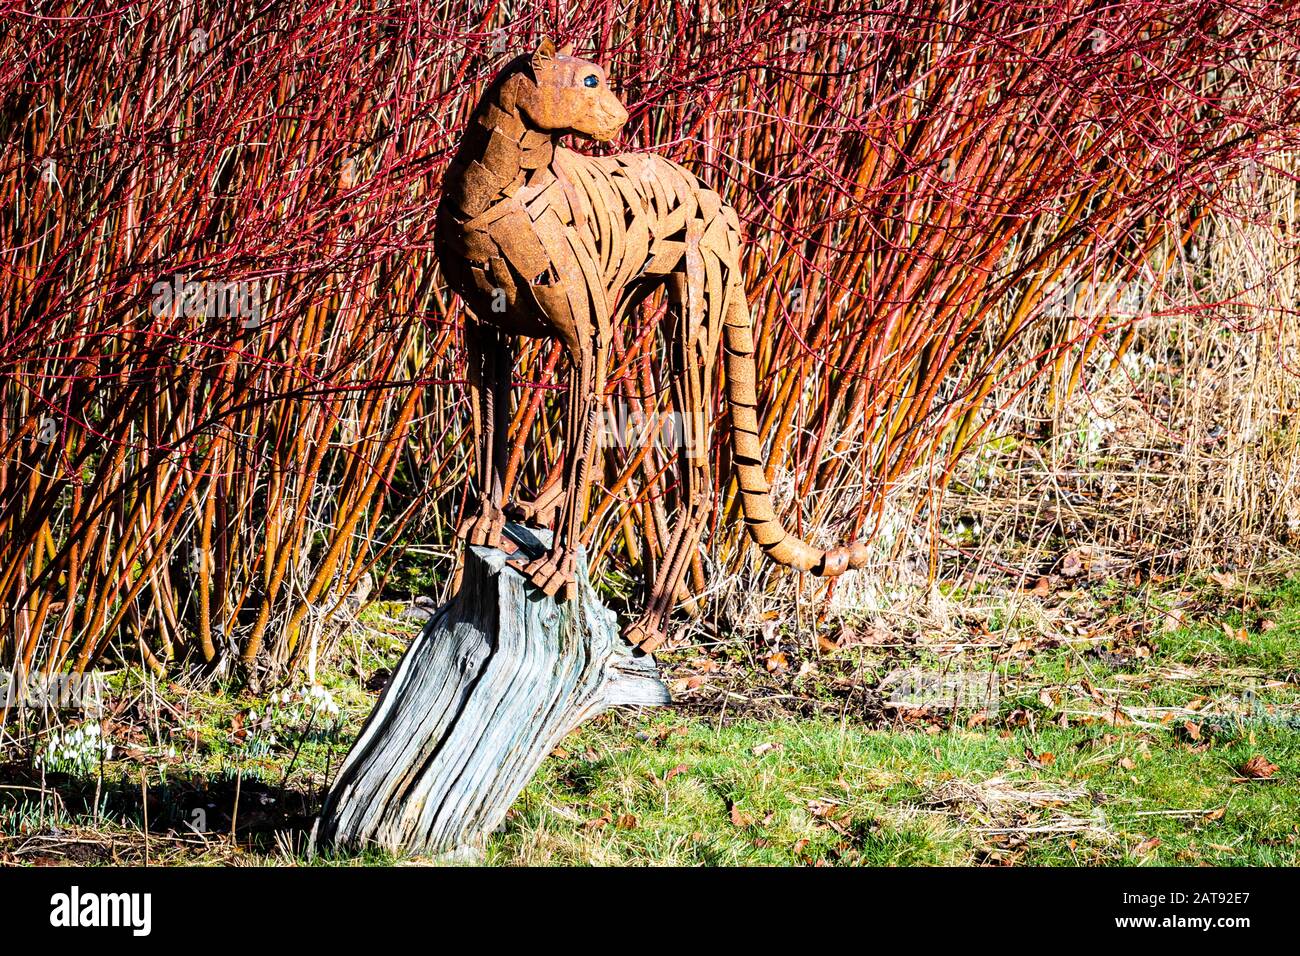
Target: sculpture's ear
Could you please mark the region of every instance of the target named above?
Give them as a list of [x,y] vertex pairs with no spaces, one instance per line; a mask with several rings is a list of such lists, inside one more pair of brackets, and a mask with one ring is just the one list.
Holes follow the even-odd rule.
[[540,63],[546,61],[553,60],[557,52],[553,42],[549,37],[544,37],[541,41],[531,57],[533,63]]
[[574,51],[574,44],[571,42],[566,42],[558,51],[558,56],[572,56]]

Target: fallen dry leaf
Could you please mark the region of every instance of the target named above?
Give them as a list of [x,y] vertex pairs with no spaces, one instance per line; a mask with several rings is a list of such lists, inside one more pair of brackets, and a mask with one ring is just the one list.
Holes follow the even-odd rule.
[[827,801],[817,799],[808,802],[807,807],[808,812],[813,816],[819,818],[826,818],[832,814],[837,808],[837,804]]
[[1027,727],[1032,732],[1034,728],[1035,719],[1032,712],[1024,708],[1016,708],[1009,713],[1005,721],[1008,728]]
[[783,744],[779,743],[766,742],[758,745],[751,749],[754,756],[761,756],[769,752],[783,750]]
[[1162,841],[1159,837],[1152,837],[1144,840],[1135,847],[1133,852],[1138,855],[1147,855],[1161,845]]
[[1025,748],[1025,756],[1028,763],[1035,768],[1043,768],[1053,763],[1055,759],[1054,753],[1050,752],[1045,752],[1035,755],[1031,749]]
[[784,652],[778,652],[769,656],[765,662],[765,668],[770,673],[778,673],[788,668],[788,658]]
[[1164,615],[1162,623],[1162,630],[1166,632],[1171,632],[1176,631],[1184,627],[1186,623],[1186,616],[1184,612],[1178,609],[1172,609]]
[[730,822],[737,827],[747,827],[753,824],[753,819],[751,815],[742,812],[735,803],[731,803],[729,810]]
[[1210,572],[1206,576],[1221,588],[1226,590],[1235,587],[1237,582],[1235,576],[1229,572]]
[[1084,563],[1083,558],[1078,550],[1068,552],[1062,559],[1060,570],[1061,575],[1068,578],[1078,577],[1084,570]]
[[846,642],[850,642],[855,635],[851,629],[843,627],[833,639],[824,634],[818,634],[817,640],[819,648],[825,653],[831,653],[842,647]]
[[1234,627],[1226,622],[1221,622],[1221,631],[1228,637],[1241,643],[1250,644],[1249,634],[1246,629]]
[[855,635],[852,643],[861,643],[875,645],[880,645],[892,643],[894,639],[892,634],[887,627],[882,624],[873,622],[866,634],[859,637]]
[[823,822],[838,833],[843,834],[848,832],[847,828],[852,822],[852,815],[839,804],[828,800],[814,799],[807,804],[807,810],[813,817]]
[[628,830],[637,828],[637,817],[631,813],[625,813],[618,817],[617,824],[618,828]]
[[1275,773],[1280,768],[1261,755],[1254,755],[1237,768],[1243,776],[1255,779],[1266,779],[1272,777]]

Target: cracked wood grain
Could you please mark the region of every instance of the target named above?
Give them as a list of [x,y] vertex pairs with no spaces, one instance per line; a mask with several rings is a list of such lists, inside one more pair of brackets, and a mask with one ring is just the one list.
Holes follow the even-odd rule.
[[[428,622],[409,648],[350,751],[330,791],[313,834],[314,845],[356,851],[371,848],[421,855],[470,856],[478,853],[543,760],[570,731],[611,706],[655,706],[671,702],[651,657],[635,654],[619,637],[615,613],[601,604],[591,586],[581,553],[576,566],[577,596],[566,603],[540,593],[507,563],[507,555],[497,548],[469,547],[460,592]],[[547,534],[511,524],[504,532],[525,554],[544,554]]]

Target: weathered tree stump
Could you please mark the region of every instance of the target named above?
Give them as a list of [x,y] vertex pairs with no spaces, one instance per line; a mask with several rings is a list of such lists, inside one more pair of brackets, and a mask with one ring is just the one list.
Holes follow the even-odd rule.
[[[548,753],[575,727],[613,705],[664,705],[671,700],[650,656],[636,656],[619,635],[615,613],[600,603],[588,579],[585,557],[578,559],[578,598],[564,604],[542,594],[505,562],[509,556],[495,548],[469,547],[459,592],[430,619],[407,651],[349,753],[326,800],[312,837],[316,846],[358,850],[371,846],[411,854],[462,857],[476,855]],[[542,554],[548,533],[510,524],[505,532],[529,556]]]

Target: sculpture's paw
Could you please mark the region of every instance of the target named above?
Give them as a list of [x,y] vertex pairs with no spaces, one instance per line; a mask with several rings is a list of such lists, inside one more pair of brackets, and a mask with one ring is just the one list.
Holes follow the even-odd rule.
[[516,551],[516,546],[504,536],[504,528],[507,520],[505,512],[499,508],[493,507],[465,519],[458,529],[458,536],[466,540],[469,545],[493,547],[508,551]]
[[561,552],[545,555],[526,563],[522,560],[510,561],[510,565],[519,571],[544,593],[566,601],[575,598],[577,593],[576,572],[576,563],[573,557],[566,553]]
[[506,511],[511,518],[532,526],[550,528],[554,527],[561,505],[564,501],[563,488],[558,481],[543,490],[536,499],[512,502],[507,506]]
[[535,501],[513,502],[507,506],[506,513],[512,519],[532,527],[553,528],[558,514],[558,502],[549,504],[534,500]]
[[623,637],[633,646],[646,653],[651,653],[664,643],[668,636],[666,631],[643,620],[639,620],[623,628]]

